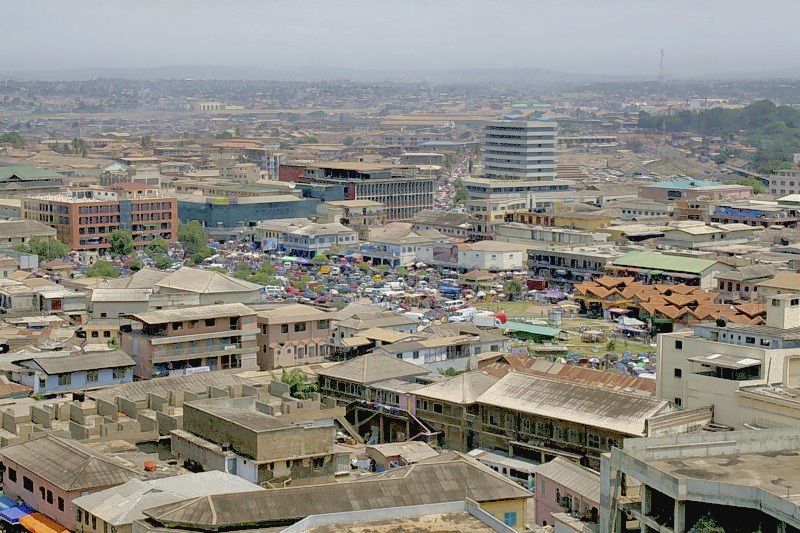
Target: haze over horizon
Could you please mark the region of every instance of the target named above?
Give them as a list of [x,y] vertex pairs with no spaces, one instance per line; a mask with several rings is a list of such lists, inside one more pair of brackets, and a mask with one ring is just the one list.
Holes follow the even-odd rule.
[[716,77],[728,74],[798,74],[800,62],[794,51],[800,48],[800,35],[795,26],[800,14],[800,3],[787,0],[756,2],[744,0],[711,0],[699,3],[688,0],[660,1],[612,0],[600,3],[586,0],[525,2],[520,0],[443,2],[373,0],[283,2],[244,0],[155,1],[53,0],[4,0],[0,28],[4,38],[0,50],[0,73],[100,69],[150,69],[183,65],[272,70],[291,69],[317,73],[337,69],[391,72],[477,69],[482,70],[539,69],[553,72],[652,79],[657,76],[660,50],[665,49],[665,78]]

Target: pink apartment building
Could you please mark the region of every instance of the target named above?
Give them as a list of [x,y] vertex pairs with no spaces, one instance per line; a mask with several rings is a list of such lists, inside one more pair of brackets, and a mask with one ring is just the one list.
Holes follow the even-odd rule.
[[566,513],[585,521],[595,523],[599,521],[600,478],[599,473],[561,457],[557,457],[551,461],[540,466],[536,470],[534,503],[535,507],[535,522],[539,525],[553,525],[555,522],[551,515],[559,513]]
[[263,370],[267,370],[322,362],[327,351],[331,333],[330,313],[307,305],[297,304],[281,305],[259,312],[257,316],[258,330],[258,366]]
[[51,435],[47,435],[27,442],[6,447],[0,450],[3,466],[3,493],[10,499],[23,502],[29,507],[47,516],[67,529],[75,531],[78,518],[77,507],[71,502],[82,495],[96,492],[119,485],[135,478],[144,479],[146,475],[116,458],[99,452],[74,440]]

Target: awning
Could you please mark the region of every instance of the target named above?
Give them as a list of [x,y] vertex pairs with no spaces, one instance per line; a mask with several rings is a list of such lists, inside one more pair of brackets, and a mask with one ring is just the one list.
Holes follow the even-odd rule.
[[69,529],[60,524],[41,513],[37,512],[23,516],[19,520],[19,524],[32,533],[70,533]]
[[762,364],[762,361],[754,358],[744,358],[730,355],[718,354],[707,355],[687,358],[688,361],[703,364],[732,369],[740,369],[758,366]]
[[19,523],[21,517],[28,515],[34,512],[34,510],[25,504],[19,504],[0,511],[0,519],[10,524],[14,525]]
[[0,497],[0,511],[8,509],[17,506],[16,502],[4,495],[3,495],[1,496]]

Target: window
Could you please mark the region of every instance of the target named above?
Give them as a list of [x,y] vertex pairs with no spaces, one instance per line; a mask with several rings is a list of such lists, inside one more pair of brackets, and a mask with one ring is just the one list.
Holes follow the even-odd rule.
[[677,378],[681,378],[682,376],[682,369],[678,368],[675,368],[674,371],[674,377]]
[[127,375],[128,371],[129,370],[125,367],[118,367],[113,369],[113,378],[115,379],[119,379],[123,378]]
[[86,378],[87,382],[97,382],[99,378],[99,374],[98,370],[89,370],[88,372],[87,370]]
[[25,476],[23,476],[23,488],[29,492],[33,492],[33,481],[29,478]]
[[677,397],[675,397],[674,400],[674,404],[679,407],[683,406],[682,405],[682,401],[681,398]]
[[676,340],[675,343],[675,349],[678,350],[682,350],[683,346],[683,344],[682,340]]
[[317,323],[317,328],[320,329],[329,329],[330,321],[328,320],[319,320]]
[[94,338],[98,338],[99,336],[99,332],[97,331],[92,331],[91,333],[91,337]]
[[46,492],[44,486],[42,486],[40,487],[40,491],[41,499],[44,500],[45,500],[45,494]]
[[443,412],[443,405],[439,403],[433,403],[433,410],[435,413],[442,414]]
[[587,442],[589,447],[599,449],[600,447],[600,437],[597,435],[592,433],[588,433],[587,436]]
[[205,326],[207,327],[211,327],[215,326],[215,319],[211,318],[213,319],[205,319]]
[[517,513],[515,512],[505,512],[504,515],[503,521],[505,525],[510,526],[516,526],[517,524]]
[[306,323],[304,322],[299,322],[294,324],[294,332],[302,332],[306,331]]
[[14,482],[18,481],[17,480],[17,474],[16,470],[12,468],[8,468],[8,477],[9,481]]
[[63,498],[59,496],[57,499],[57,504],[59,512],[60,511],[64,511],[64,500]]
[[93,530],[96,529],[97,526],[96,521],[96,517],[93,515],[91,519],[92,524],[92,528]]
[[282,324],[281,327],[281,333],[288,333],[289,329],[288,324]]
[[110,338],[111,334],[111,332],[109,331],[104,331],[103,333],[103,337],[106,338]]
[[59,374],[58,377],[58,382],[59,386],[63,386],[70,385],[71,383],[71,374]]
[[755,337],[750,336],[746,336],[745,339],[745,343],[748,344],[755,344]]
[[46,493],[46,499],[47,503],[52,504],[53,502],[53,494],[51,490],[47,490]]

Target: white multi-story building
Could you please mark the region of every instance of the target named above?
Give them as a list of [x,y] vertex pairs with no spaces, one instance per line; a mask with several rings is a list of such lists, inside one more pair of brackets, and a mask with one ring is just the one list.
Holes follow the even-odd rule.
[[[557,123],[550,121],[535,121],[524,119],[505,119],[490,122],[484,128],[483,162],[484,168],[483,177],[464,179],[464,186],[471,196],[466,205],[467,211],[488,226],[496,223],[511,220],[512,213],[550,207],[554,201],[562,201],[571,194],[568,181],[556,180],[556,161]],[[489,233],[490,228],[481,226],[478,231]]]
[[800,296],[793,294],[781,294],[766,298],[767,316],[765,325],[726,324],[722,322],[696,325],[693,330],[659,335],[656,393],[659,398],[668,399],[685,410],[714,405],[714,422],[738,429],[752,428],[800,427],[800,304]]
[[488,123],[484,130],[484,145],[482,158],[484,165],[484,177],[491,179],[531,181],[553,181],[556,177],[556,157],[557,123],[550,121],[532,121],[525,119],[517,120],[499,120]]

